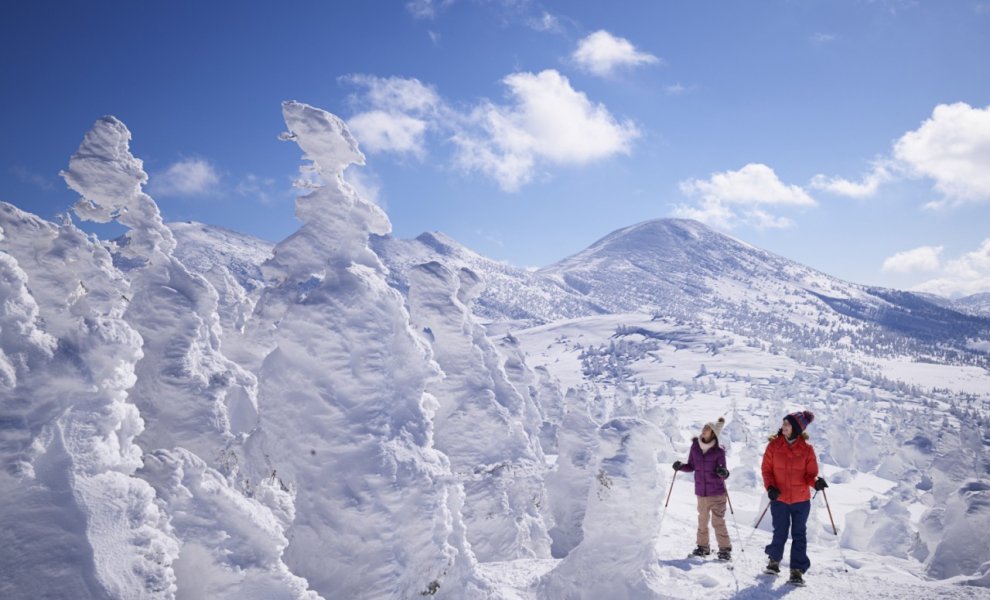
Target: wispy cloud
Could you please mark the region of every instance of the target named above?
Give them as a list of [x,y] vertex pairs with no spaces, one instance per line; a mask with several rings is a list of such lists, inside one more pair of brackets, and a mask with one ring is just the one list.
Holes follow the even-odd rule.
[[888,161],[879,158],[874,164],[872,169],[862,177],[861,181],[854,181],[838,177],[830,177],[820,174],[814,176],[810,183],[810,187],[820,190],[843,196],[855,198],[866,198],[874,196],[881,185],[894,179],[894,174]]
[[675,96],[684,94],[693,91],[695,88],[695,86],[685,86],[679,82],[673,84],[667,85],[663,88],[665,93],[670,96]]
[[361,144],[362,148],[370,152],[382,152],[411,153],[417,156],[422,156],[424,152],[424,135],[428,125],[426,121],[403,114],[375,110],[359,114],[348,120],[347,124]]
[[819,32],[816,32],[810,36],[810,40],[814,43],[819,45],[829,43],[834,41],[838,38],[835,34]]
[[352,97],[352,103],[366,109],[348,119],[348,124],[364,149],[370,152],[390,152],[398,154],[411,154],[421,158],[424,154],[425,135],[432,122],[437,122],[439,113],[446,110],[443,102],[434,89],[413,78],[401,78],[395,77],[383,78],[367,75],[351,75],[340,79],[361,89],[362,93]]
[[674,209],[675,216],[691,218],[725,229],[730,229],[740,224],[745,224],[758,228],[784,228],[794,225],[791,219],[768,212],[768,207],[811,207],[816,205],[815,201],[801,186],[784,184],[772,169],[765,164],[751,163],[738,170],[715,173],[707,179],[691,179],[680,183],[680,190],[686,196],[695,199],[695,204],[677,205]]
[[888,11],[891,15],[895,15],[900,11],[911,8],[918,5],[918,0],[868,0],[870,4],[879,5]]
[[431,87],[414,78],[388,77],[379,77],[363,74],[355,74],[342,77],[340,81],[364,89],[360,97],[353,97],[352,101],[368,105],[372,108],[377,109],[419,114],[424,114],[435,111],[442,103],[441,99],[437,92]]
[[220,180],[220,175],[211,163],[204,159],[198,158],[188,158],[174,163],[162,172],[156,173],[151,176],[149,182],[149,191],[158,196],[206,196],[214,194],[218,191]]
[[263,204],[271,204],[277,199],[278,195],[275,191],[275,179],[262,177],[249,173],[240,180],[235,188],[235,192],[242,197],[253,198]]
[[532,29],[537,31],[559,33],[563,29],[559,18],[547,12],[543,12],[541,16],[531,17],[526,20],[526,25]]
[[907,273],[922,271],[932,271],[938,269],[940,265],[940,256],[943,250],[943,246],[922,246],[914,249],[896,253],[883,261],[882,270],[886,272]]
[[580,40],[572,58],[579,67],[595,75],[605,77],[611,75],[619,69],[661,63],[661,59],[653,55],[639,50],[627,39],[615,36],[604,30],[599,30]]
[[536,74],[524,72],[511,74],[503,79],[511,97],[506,104],[485,100],[472,107],[454,107],[447,103],[430,87],[415,79],[379,78],[364,75],[347,77],[342,81],[360,86],[363,91],[352,99],[356,106],[364,109],[348,121],[357,139],[366,150],[424,157],[428,138],[432,133],[454,144],[453,164],[466,172],[479,172],[493,179],[506,191],[515,191],[534,178],[539,169],[546,166],[583,165],[618,154],[628,153],[639,132],[632,122],[618,119],[603,105],[592,102],[585,94],[573,88],[568,79],[555,70],[547,70]]
[[411,0],[406,3],[406,8],[415,18],[422,19],[432,19],[436,17],[438,13],[450,5],[456,0]]
[[51,191],[55,189],[54,183],[49,179],[20,165],[14,165],[9,168],[9,172],[16,178],[22,182],[33,186],[44,191]]
[[975,250],[964,254],[956,259],[946,262],[938,277],[924,282],[912,288],[913,290],[937,294],[948,297],[957,297],[990,291],[990,237]]

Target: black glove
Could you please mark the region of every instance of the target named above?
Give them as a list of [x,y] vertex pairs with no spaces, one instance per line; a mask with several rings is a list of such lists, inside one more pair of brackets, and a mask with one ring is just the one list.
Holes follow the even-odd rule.
[[720,465],[715,468],[715,473],[720,479],[725,479],[729,477],[729,471],[725,467]]
[[773,486],[772,486],[767,489],[768,496],[771,501],[775,501],[780,495],[780,490]]
[[675,471],[679,471],[683,465],[684,464],[680,461],[675,461],[672,466],[672,467]]
[[818,477],[814,484],[814,488],[816,491],[820,491],[828,487],[829,487],[826,481],[822,477]]

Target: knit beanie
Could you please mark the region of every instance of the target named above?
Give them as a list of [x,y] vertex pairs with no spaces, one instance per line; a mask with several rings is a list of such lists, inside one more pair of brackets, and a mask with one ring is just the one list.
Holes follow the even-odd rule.
[[799,411],[785,416],[785,420],[787,420],[795,431],[795,436],[799,435],[805,431],[808,425],[812,423],[814,419],[814,414],[809,411]]
[[[705,425],[711,428],[713,432],[715,437],[718,438],[725,424],[725,420],[724,417],[719,417],[717,421],[713,422],[707,422]],[[704,427],[703,425],[702,434]]]

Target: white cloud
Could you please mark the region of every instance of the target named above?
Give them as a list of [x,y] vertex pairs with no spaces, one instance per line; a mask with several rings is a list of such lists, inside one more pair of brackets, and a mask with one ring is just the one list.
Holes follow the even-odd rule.
[[874,196],[882,184],[891,181],[894,177],[892,170],[882,161],[877,161],[871,171],[864,175],[860,183],[839,177],[830,177],[820,174],[816,175],[810,182],[810,187],[839,195],[856,198],[865,198]]
[[904,134],[894,145],[894,157],[903,164],[910,174],[934,179],[936,190],[951,204],[981,201],[990,201],[990,117],[990,106],[982,109],[961,102],[949,105],[945,104],[936,106],[931,117],[916,130]]
[[558,32],[562,31],[562,27],[558,18],[548,12],[544,12],[540,17],[534,17],[527,20],[527,25],[531,28],[537,31],[548,32]]
[[933,293],[948,297],[957,297],[990,291],[990,237],[982,242],[979,248],[945,264],[939,277],[930,280],[911,288],[916,291]]
[[416,79],[395,77],[383,78],[367,75],[351,75],[340,79],[345,82],[363,88],[362,95],[351,98],[354,102],[370,109],[359,113],[348,119],[348,124],[363,149],[372,153],[380,152],[409,153],[421,157],[425,154],[425,133],[440,112],[447,112],[443,102],[435,90]]
[[425,121],[403,114],[375,110],[356,115],[346,122],[358,141],[362,149],[373,153],[382,152],[411,153],[421,157],[424,152],[424,135],[428,125]]
[[340,81],[364,88],[364,93],[360,101],[376,109],[394,112],[407,112],[415,114],[426,114],[434,111],[443,103],[435,90],[431,87],[414,78],[389,77],[383,78],[370,75],[358,74],[342,77]]
[[675,205],[671,213],[674,217],[693,219],[720,229],[732,229],[738,220],[734,212],[726,205],[716,199],[702,198],[696,205],[687,205],[683,204]]
[[633,44],[626,39],[614,36],[607,31],[599,30],[580,40],[572,58],[580,67],[598,76],[608,76],[620,67],[633,67],[641,65],[657,64],[662,61],[656,56],[637,50]]
[[240,196],[254,198],[263,204],[269,204],[274,201],[273,190],[275,182],[274,179],[261,177],[249,173],[239,182],[235,188],[235,192]]
[[831,42],[836,40],[837,36],[833,34],[820,32],[815,32],[811,37],[811,42],[818,44],[823,44]]
[[940,256],[943,250],[943,246],[923,246],[914,249],[897,253],[885,260],[882,267],[883,271],[888,272],[907,273],[921,271],[932,271],[938,269],[940,265]]
[[771,167],[758,163],[749,163],[739,170],[716,173],[706,180],[694,179],[681,182],[680,187],[685,194],[717,199],[725,203],[749,205],[782,205],[815,206],[815,200],[800,186],[783,184]]
[[808,207],[817,205],[815,201],[801,186],[784,184],[772,169],[764,164],[751,163],[738,170],[716,173],[707,179],[694,179],[683,181],[678,185],[685,196],[699,198],[694,205],[677,205],[674,209],[675,216],[693,218],[717,227],[729,229],[742,222],[758,228],[781,228],[793,226],[791,219],[770,214],[762,206],[785,206]]
[[164,171],[156,174],[149,179],[149,190],[156,195],[163,196],[204,196],[216,193],[220,180],[220,176],[216,170],[207,160],[195,158],[181,160],[171,165]]
[[567,78],[554,70],[546,70],[538,74],[516,73],[502,79],[509,88],[514,102],[506,106],[485,103],[467,115],[466,126],[451,137],[459,149],[456,161],[464,168],[483,172],[495,178],[503,189],[513,191],[533,178],[538,161],[558,165],[579,165],[629,152],[631,143],[640,134],[632,122],[619,122],[603,105],[592,103],[585,94],[572,88]]
[[545,165],[581,165],[630,151],[631,142],[640,135],[634,123],[617,119],[603,105],[594,103],[583,93],[574,89],[568,79],[555,70],[546,70],[540,73],[514,73],[502,79],[510,94],[509,103],[499,104],[487,100],[467,109],[455,108],[445,102],[434,89],[415,79],[381,78],[365,75],[353,75],[341,79],[364,89],[351,100],[363,110],[347,121],[363,149],[373,152],[390,152],[425,157],[428,136],[442,136],[454,146],[453,163],[464,170],[480,172],[492,178],[505,190],[513,191],[534,178],[539,168]]
[[406,8],[415,18],[426,19],[432,19],[436,17],[437,13],[453,3],[455,0],[411,0],[406,3]]
[[664,86],[664,90],[667,95],[679,95],[685,93],[689,89],[679,82],[671,85]]

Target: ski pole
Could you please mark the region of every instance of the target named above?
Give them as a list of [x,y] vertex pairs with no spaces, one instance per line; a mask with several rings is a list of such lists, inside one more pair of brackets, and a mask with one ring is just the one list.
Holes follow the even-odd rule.
[[735,516],[730,497],[728,492],[728,488],[726,486],[726,497],[732,518],[734,527],[739,545],[739,550],[741,554],[745,553],[744,543],[738,526],[738,522]]
[[754,526],[754,530],[759,528],[759,526],[762,520],[770,506],[769,502],[766,507],[764,509],[759,518]]
[[746,542],[747,546],[756,533],[762,520],[770,506],[772,502],[767,504],[753,528],[753,531],[748,535]]
[[657,531],[657,537],[659,537],[667,511],[667,507],[669,503],[677,473],[676,470],[672,478],[670,490],[666,501],[664,507]]
[[838,535],[837,531],[827,498],[827,494],[825,492],[823,488],[821,491],[824,498],[830,519],[833,529],[833,531],[836,536]]

